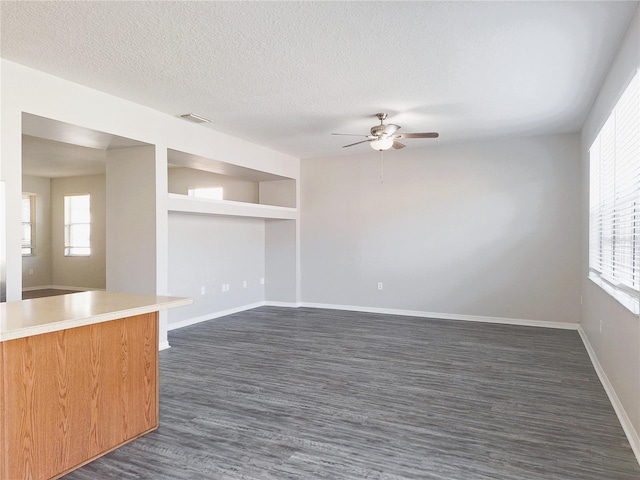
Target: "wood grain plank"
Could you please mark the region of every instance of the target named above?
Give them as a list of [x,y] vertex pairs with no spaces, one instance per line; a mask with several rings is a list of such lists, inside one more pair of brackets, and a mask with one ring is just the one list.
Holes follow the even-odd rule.
[[53,473],[64,471],[82,462],[91,455],[90,446],[88,439],[91,414],[90,406],[87,402],[88,395],[91,390],[90,369],[87,360],[87,339],[83,330],[70,329],[55,333],[55,363],[52,367],[51,375],[56,377],[56,384],[51,391],[51,401],[57,395],[57,401],[55,405],[50,405],[52,431],[52,435],[57,435],[58,441],[46,441],[46,460],[51,464]]
[[4,344],[0,342],[0,478],[8,478],[8,456],[9,452],[8,445],[6,416],[8,415],[5,407],[5,384],[7,377],[4,360]]
[[89,400],[90,416],[88,432],[89,436],[88,442],[89,448],[89,458],[93,457],[101,452],[101,444],[99,438],[100,418],[99,416],[100,412],[101,398],[104,394],[104,390],[110,387],[103,385],[102,372],[100,366],[100,361],[102,354],[101,329],[94,326],[88,327],[89,349],[90,388],[88,391],[90,396]]
[[3,376],[2,383],[4,391],[2,417],[5,421],[3,441],[3,478],[26,478],[43,479],[53,478],[104,453],[123,443],[157,427],[157,383],[157,352],[148,345],[152,338],[157,339],[157,314],[153,313],[104,323],[9,341],[2,343]]
[[170,332],[171,349],[161,352],[161,428],[66,476],[70,480],[105,478],[169,480],[183,479],[266,480],[308,479],[571,480],[640,480],[640,468],[577,333],[572,331],[301,308],[264,307]]

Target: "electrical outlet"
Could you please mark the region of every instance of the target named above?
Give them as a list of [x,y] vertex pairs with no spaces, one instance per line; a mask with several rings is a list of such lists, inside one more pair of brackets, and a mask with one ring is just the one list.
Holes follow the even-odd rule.
[[205,295],[205,291],[206,292],[205,286],[201,286],[201,287],[200,291],[201,295]]
[[227,292],[230,291],[230,284],[227,283],[226,286],[226,290]]
[[265,279],[264,277],[260,277],[260,282],[259,280],[260,285],[264,285],[265,283]]
[[243,282],[243,288],[245,288],[246,290],[247,286],[247,282],[245,279]]
[[34,271],[33,269],[29,269],[28,273],[31,275],[33,275]]
[[378,282],[377,284],[377,288],[379,291],[383,290],[383,282]]
[[222,284],[221,286],[221,290],[222,292],[226,292],[226,284]]

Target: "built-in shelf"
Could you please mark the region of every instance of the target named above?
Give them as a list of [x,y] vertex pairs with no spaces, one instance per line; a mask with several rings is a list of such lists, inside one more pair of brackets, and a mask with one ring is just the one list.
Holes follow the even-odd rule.
[[247,217],[277,219],[289,219],[293,220],[297,218],[297,210],[296,208],[222,200],[217,200],[197,198],[185,195],[168,193],[168,211],[171,213],[182,213],[206,215],[217,215]]

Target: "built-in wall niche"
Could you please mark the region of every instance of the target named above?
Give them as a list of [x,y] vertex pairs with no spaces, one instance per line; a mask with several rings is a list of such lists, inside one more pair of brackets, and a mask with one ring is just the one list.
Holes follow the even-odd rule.
[[[125,249],[131,246],[130,237],[121,235],[123,230],[140,240],[137,244],[144,253],[151,249],[130,229],[137,222],[130,222],[125,229],[113,221],[123,217],[122,211],[117,204],[113,206],[114,199],[127,204],[126,215],[134,215],[142,202],[136,201],[141,191],[146,191],[149,198],[155,199],[155,182],[126,188],[119,179],[112,182],[118,189],[107,188],[110,175],[122,165],[140,162],[155,165],[154,147],[147,143],[32,114],[22,113],[22,192],[35,195],[34,215],[30,218],[34,240],[30,254],[22,257],[22,291],[55,289],[72,290],[110,289],[126,292],[126,285],[113,280],[108,274],[109,269],[120,271],[119,265],[128,265],[138,252],[131,254]],[[66,226],[65,197],[89,194],[90,216],[90,255],[69,255],[65,234]],[[144,286],[150,290],[155,287],[155,277]],[[147,264],[136,271],[144,272],[155,264]]]
[[[223,162],[175,150],[168,149],[168,192],[173,200],[181,200],[177,196],[191,197],[188,200],[243,203],[292,209],[296,209],[296,180],[294,179]],[[211,200],[212,197],[190,195],[190,191],[222,188],[222,200]],[[215,195],[219,192],[205,192]]]

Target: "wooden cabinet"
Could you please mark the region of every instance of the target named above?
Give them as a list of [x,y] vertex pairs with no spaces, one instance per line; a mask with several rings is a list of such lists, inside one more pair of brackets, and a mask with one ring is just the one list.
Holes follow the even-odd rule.
[[7,341],[0,343],[0,479],[41,479],[56,478],[158,427],[159,390],[158,385],[158,313],[154,312]]

